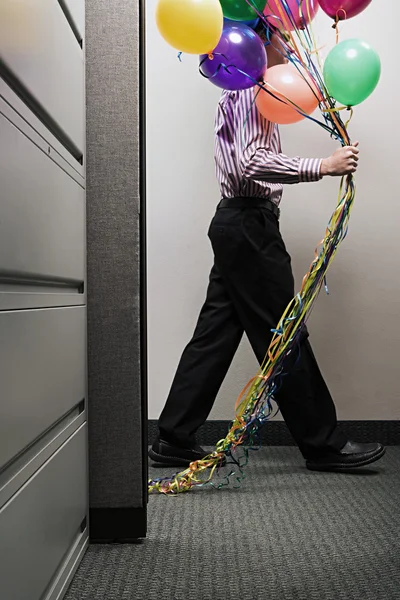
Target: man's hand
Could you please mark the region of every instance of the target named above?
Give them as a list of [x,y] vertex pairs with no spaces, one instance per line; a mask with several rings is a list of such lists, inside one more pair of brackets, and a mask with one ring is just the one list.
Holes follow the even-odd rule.
[[321,176],[344,176],[355,172],[357,168],[359,157],[358,158],[359,151],[358,146],[359,142],[355,142],[354,145],[342,147],[336,150],[329,158],[323,159],[321,166]]

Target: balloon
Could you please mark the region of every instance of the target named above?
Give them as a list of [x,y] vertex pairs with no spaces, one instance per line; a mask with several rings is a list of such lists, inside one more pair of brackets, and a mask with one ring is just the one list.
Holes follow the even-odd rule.
[[[247,21],[240,21],[241,24],[244,24],[248,26],[254,30],[257,26],[260,20],[258,17],[257,19],[255,19]],[[224,24],[238,24],[238,21],[235,21],[230,19],[224,18]]]
[[253,29],[255,29],[257,26],[260,20],[259,16],[257,19],[255,19],[248,21],[243,21],[242,23],[246,24],[248,26]]
[[[309,22],[314,19],[319,7],[318,0],[285,0],[285,3],[280,0],[268,0],[264,10],[264,14],[266,17],[268,22],[279,29],[292,30],[296,28],[300,29],[304,29]],[[285,5],[289,8],[295,23],[296,27],[293,24],[291,19],[287,14],[285,10]]]
[[220,0],[224,16],[230,20],[241,21],[246,21],[255,19],[258,17],[258,13],[262,13],[266,3],[266,0],[242,0]]
[[342,42],[336,45],[327,56],[324,67],[324,78],[326,86],[331,96],[340,102],[347,106],[353,106],[362,102],[372,93],[379,81],[381,70],[380,58],[374,49],[367,43],[359,39],[350,39]]
[[195,54],[209,53],[215,48],[221,36],[223,25],[223,14],[219,0],[158,0],[156,11],[156,20],[158,28],[163,38],[172,46],[178,50],[186,53]]
[[[200,56],[201,68],[204,75],[210,78],[210,81],[220,88],[231,90],[247,89],[254,85],[254,80],[261,81],[267,66],[267,57],[264,45],[259,36],[249,27],[240,23],[234,25],[225,24],[220,41],[214,51],[215,54],[220,54],[224,56],[214,56],[212,60],[206,55]],[[226,65],[226,69],[218,65]],[[239,69],[245,73],[240,73]]]
[[319,3],[323,11],[335,20],[337,19],[341,20],[353,17],[360,13],[370,4],[372,0],[319,0]]
[[275,98],[266,91],[261,89],[257,86],[255,89],[257,107],[260,113],[269,121],[280,124],[290,124],[300,121],[306,118],[295,109],[286,98],[294,103],[308,115],[312,113],[318,106],[320,94],[315,85],[306,72],[302,71],[303,75],[309,80],[306,81],[295,66],[288,64],[272,66],[266,72],[264,79],[266,89],[272,92],[278,98]]

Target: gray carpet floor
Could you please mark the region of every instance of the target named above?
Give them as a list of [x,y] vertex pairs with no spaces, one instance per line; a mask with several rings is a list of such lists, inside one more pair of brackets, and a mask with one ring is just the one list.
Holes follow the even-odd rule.
[[[82,562],[66,596],[66,600],[257,600],[400,600],[400,447],[390,447],[382,460],[357,474],[314,473],[307,471],[296,448],[286,447],[265,447],[252,455],[246,471],[246,479],[238,490],[231,487],[218,491],[208,487],[175,497],[150,496],[148,515],[148,539],[137,545],[91,546]],[[166,475],[165,469],[151,469],[150,476]]]

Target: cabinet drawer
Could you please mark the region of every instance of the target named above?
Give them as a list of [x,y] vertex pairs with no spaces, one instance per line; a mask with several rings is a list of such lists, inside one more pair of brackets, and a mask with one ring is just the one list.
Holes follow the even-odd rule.
[[66,7],[73,21],[76,28],[79,33],[81,38],[85,37],[84,36],[85,26],[85,4],[83,0],[61,0]]
[[86,426],[84,425],[46,462],[0,511],[0,567],[1,597],[5,600],[40,600],[66,554],[79,536],[80,526],[87,513],[87,495]]
[[17,85],[21,85],[71,142],[82,156],[84,149],[84,63],[82,50],[58,2],[54,0],[41,0],[37,3],[30,0],[0,0],[0,57]]
[[0,469],[53,424],[82,401],[86,395],[86,312],[85,307],[7,312],[0,312]]
[[84,189],[0,113],[0,203],[1,207],[0,220],[0,281],[6,277],[61,282],[83,283],[85,272],[85,195]]

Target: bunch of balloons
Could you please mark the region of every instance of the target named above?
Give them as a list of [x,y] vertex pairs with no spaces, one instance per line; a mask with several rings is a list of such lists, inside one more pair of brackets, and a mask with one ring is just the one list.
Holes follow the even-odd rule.
[[[320,8],[335,21],[336,26],[339,21],[353,17],[362,11],[370,4],[370,0],[159,0],[156,11],[156,19],[160,33],[168,43],[181,52],[200,55],[200,73],[221,89],[238,90],[255,87],[258,110],[270,121],[281,124],[294,123],[312,114],[321,102],[322,96],[327,92],[331,98],[347,107],[352,107],[362,102],[373,92],[380,78],[380,59],[374,49],[365,41],[358,39],[346,40],[336,44],[326,58],[323,70],[323,82],[319,81],[311,65],[305,63],[295,34],[301,31],[308,41],[312,38],[312,21]],[[280,40],[280,51],[286,55],[288,64],[276,65],[268,68],[265,47],[268,43],[276,44]],[[260,22],[265,25],[266,39],[254,30],[261,31]]]

